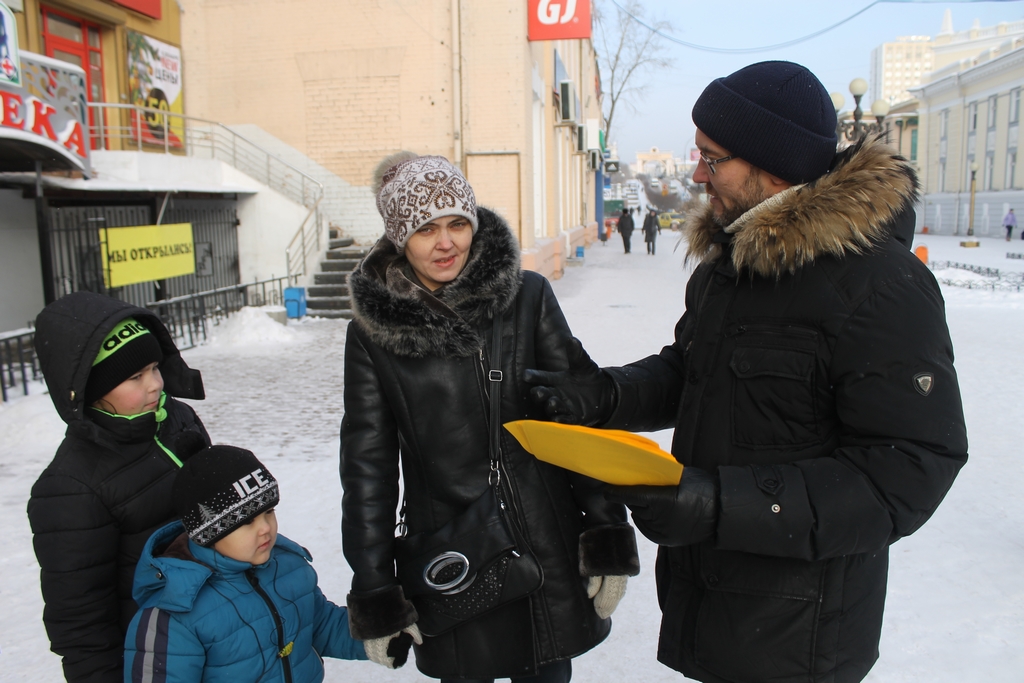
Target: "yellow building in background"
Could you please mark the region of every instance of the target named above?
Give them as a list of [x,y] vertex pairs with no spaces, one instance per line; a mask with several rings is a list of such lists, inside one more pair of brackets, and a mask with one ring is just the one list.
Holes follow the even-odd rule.
[[[373,168],[386,155],[402,150],[446,156],[464,170],[482,205],[492,207],[508,219],[522,244],[524,266],[558,278],[570,252],[596,237],[599,189],[594,167],[600,165],[600,81],[591,39],[530,42],[527,37],[527,2],[496,3],[491,0],[450,0],[396,4],[367,3],[363,0],[250,0],[242,4],[213,0],[182,0],[182,35],[187,62],[185,89],[188,114],[229,124],[253,124],[357,188],[367,188]],[[361,201],[351,201],[343,231],[365,245],[383,234],[368,188]],[[243,23],[246,30],[227,30]]]

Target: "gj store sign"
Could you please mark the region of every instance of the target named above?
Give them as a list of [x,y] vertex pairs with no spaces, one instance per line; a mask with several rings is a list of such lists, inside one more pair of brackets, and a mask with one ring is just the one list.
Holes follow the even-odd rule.
[[77,66],[37,54],[20,52],[21,75],[20,86],[0,80],[0,171],[32,171],[36,160],[43,161],[44,170],[77,170],[88,176],[90,172],[89,146],[87,140],[86,80],[84,71]]
[[533,41],[591,38],[592,29],[590,0],[528,0],[528,40]]

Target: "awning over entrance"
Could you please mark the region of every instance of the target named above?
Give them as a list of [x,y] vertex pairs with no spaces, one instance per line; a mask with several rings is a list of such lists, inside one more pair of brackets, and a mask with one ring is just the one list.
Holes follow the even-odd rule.
[[[119,179],[94,178],[89,179],[44,175],[40,177],[44,188],[74,191],[107,193],[115,192],[154,193],[187,193],[233,195],[249,195],[258,193],[254,188],[237,185],[226,185],[178,180],[166,181],[135,181]],[[19,185],[34,185],[36,181],[35,173],[0,173],[0,184]]]

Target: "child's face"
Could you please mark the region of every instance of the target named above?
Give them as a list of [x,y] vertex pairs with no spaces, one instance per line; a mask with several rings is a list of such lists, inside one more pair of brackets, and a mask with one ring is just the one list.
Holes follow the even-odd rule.
[[256,565],[263,564],[269,560],[272,549],[276,543],[278,526],[274,509],[270,509],[257,516],[247,523],[240,526],[226,536],[214,543],[213,548],[221,554],[232,559]]
[[164,384],[157,362],[146,366],[117,386],[97,402],[97,406],[110,413],[126,416],[132,416],[156,410]]

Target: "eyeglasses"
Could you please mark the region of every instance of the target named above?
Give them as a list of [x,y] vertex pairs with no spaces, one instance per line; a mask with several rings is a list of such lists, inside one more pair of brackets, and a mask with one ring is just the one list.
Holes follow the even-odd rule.
[[733,159],[735,155],[731,155],[716,159],[710,159],[701,151],[699,155],[702,161],[706,164],[711,175],[715,175],[716,172],[715,165]]

